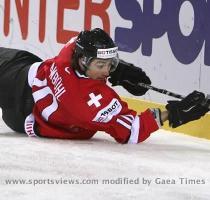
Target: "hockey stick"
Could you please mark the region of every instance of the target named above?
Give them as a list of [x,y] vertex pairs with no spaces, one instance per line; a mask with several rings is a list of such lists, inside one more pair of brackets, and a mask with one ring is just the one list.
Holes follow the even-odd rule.
[[[183,99],[186,97],[184,96],[179,94],[163,89],[158,88],[144,83],[138,83],[138,87],[139,86],[149,89],[153,90],[160,93],[165,94],[169,96],[174,97],[179,99]],[[207,94],[205,100],[202,104],[203,105],[207,107],[208,107],[209,111],[210,109],[210,94]]]
[[169,96],[174,97],[179,99],[183,99],[184,97],[184,96],[170,91],[163,89],[158,88],[151,85],[150,85],[143,83],[138,83],[138,86],[144,87],[144,88],[153,90],[160,93],[165,94]]
[[[158,88],[154,86],[143,83],[138,83],[137,85],[141,87],[145,87],[144,88],[152,90],[158,92],[162,94],[166,94],[166,95],[180,99],[184,99],[185,97],[185,96],[169,91],[165,89]],[[208,107],[209,111],[210,109],[210,94],[207,94],[204,102],[202,102],[202,105]],[[125,81],[128,82],[133,85],[135,86],[134,84],[127,80]]]

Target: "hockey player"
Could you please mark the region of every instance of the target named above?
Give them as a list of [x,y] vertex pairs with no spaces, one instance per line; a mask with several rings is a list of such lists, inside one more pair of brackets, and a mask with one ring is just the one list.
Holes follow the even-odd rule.
[[148,90],[137,85],[140,82],[152,84],[149,78],[142,69],[119,59],[116,45],[106,32],[98,28],[90,31],[83,31],[74,39],[67,43],[56,57],[43,61],[36,56],[26,51],[17,50],[4,48],[0,48],[0,105],[2,109],[2,117],[5,123],[16,132],[26,132],[29,136],[68,139],[89,139],[98,131],[103,131],[109,134],[119,143],[139,143],[147,139],[151,133],[159,129],[164,122],[169,119],[169,125],[175,128],[190,121],[198,119],[210,110],[203,103],[206,97],[203,93],[195,91],[190,94],[184,99],[180,101],[169,101],[166,106],[166,110],[162,112],[157,108],[153,109],[149,109],[139,114],[135,111],[128,108],[127,104],[123,102],[113,89],[106,84],[108,78],[112,86],[121,85],[131,93],[137,96],[145,94]]

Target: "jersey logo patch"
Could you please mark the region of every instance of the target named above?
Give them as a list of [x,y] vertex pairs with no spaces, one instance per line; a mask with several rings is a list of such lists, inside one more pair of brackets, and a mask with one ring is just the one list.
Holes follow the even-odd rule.
[[118,114],[119,114],[122,109],[122,106],[118,100],[119,99],[114,98],[106,107],[99,111],[95,117],[92,121],[98,122],[102,122],[106,123],[110,121],[113,117],[114,116]]
[[102,104],[98,101],[101,99],[102,99],[102,95],[100,94],[96,96],[95,95],[94,93],[90,93],[89,95],[90,99],[87,103],[89,107],[90,106],[95,105],[96,107],[100,107],[101,105]]

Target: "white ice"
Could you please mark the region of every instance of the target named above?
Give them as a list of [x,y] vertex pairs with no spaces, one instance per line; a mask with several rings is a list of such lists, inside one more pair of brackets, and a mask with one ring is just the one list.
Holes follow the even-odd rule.
[[[67,199],[88,200],[92,199],[97,200],[121,200],[123,199],[128,200],[132,199],[151,200],[155,199],[162,200],[210,200],[210,141],[182,135],[161,130],[153,134],[146,142],[136,145],[124,145],[118,144],[110,137],[107,134],[100,132],[92,139],[87,141],[76,141],[34,138],[30,138],[23,134],[13,133],[0,119],[0,199],[5,200],[26,200],[30,199],[41,200],[63,200]],[[27,184],[20,183],[16,184],[6,184],[6,180],[15,181],[26,181]],[[150,184],[142,182],[144,180],[151,181]],[[104,180],[107,180],[106,185]],[[74,183],[67,181],[74,181]]]

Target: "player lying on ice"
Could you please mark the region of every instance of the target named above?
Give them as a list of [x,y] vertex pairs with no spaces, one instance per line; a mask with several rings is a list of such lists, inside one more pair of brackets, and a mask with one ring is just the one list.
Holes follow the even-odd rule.
[[194,91],[181,101],[169,101],[166,106],[166,110],[162,112],[157,108],[153,109],[148,109],[140,114],[135,111],[128,108],[126,103],[122,101],[115,91],[106,84],[107,78],[112,85],[121,85],[131,93],[137,96],[145,94],[147,89],[135,85],[140,82],[151,84],[151,82],[147,75],[140,68],[126,62],[119,60],[116,46],[112,39],[102,29],[94,29],[91,31],[83,31],[73,40],[67,43],[56,57],[43,61],[35,55],[25,51],[4,48],[0,48],[0,105],[2,109],[2,117],[5,123],[12,129],[17,132],[23,132],[31,136],[67,139],[89,139],[98,131],[104,131],[112,136],[118,143],[139,143],[147,139],[154,131],[158,130],[167,119],[171,127],[177,127],[190,121],[198,119],[210,110],[201,103],[205,100],[205,95],[200,92]]

